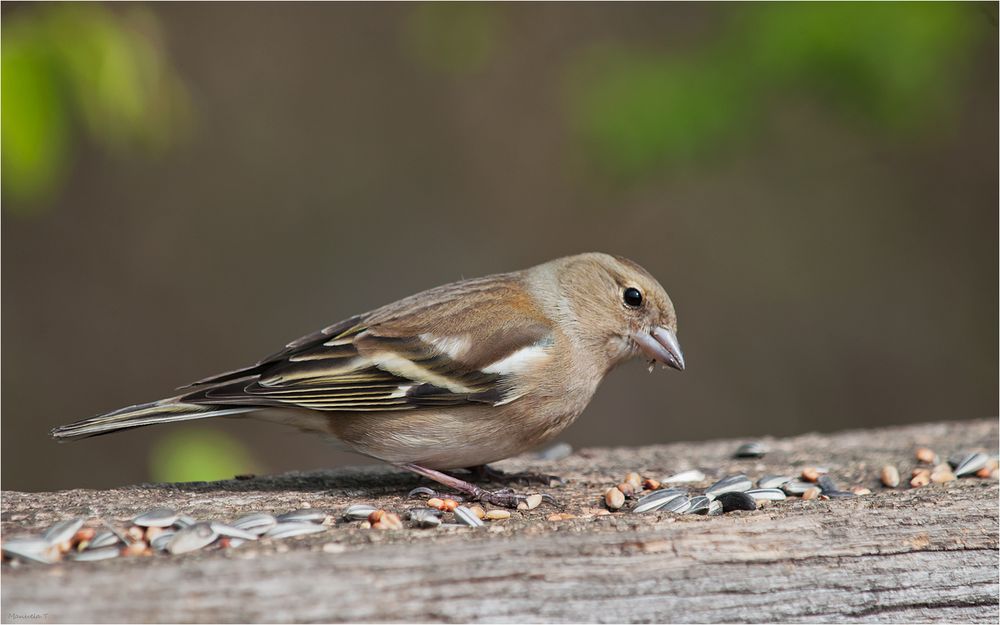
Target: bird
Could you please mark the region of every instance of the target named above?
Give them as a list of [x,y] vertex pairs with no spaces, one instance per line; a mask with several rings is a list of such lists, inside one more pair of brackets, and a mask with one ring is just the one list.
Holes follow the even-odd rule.
[[686,363],[677,338],[677,318],[673,304],[661,284],[638,264],[621,256],[592,252],[558,258],[527,269],[448,283],[351,317],[288,343],[284,348],[250,366],[208,377],[179,388],[179,394],[157,401],[131,406],[52,429],[51,435],[58,440],[78,439],[144,426],[219,417],[257,418],[324,435],[341,447],[421,475],[473,499],[512,508],[525,498],[508,488],[488,490],[453,474],[456,469],[492,471],[487,465],[538,447],[557,436],[584,411],[604,377],[620,363],[638,356],[648,361],[650,372],[655,364],[683,371]]

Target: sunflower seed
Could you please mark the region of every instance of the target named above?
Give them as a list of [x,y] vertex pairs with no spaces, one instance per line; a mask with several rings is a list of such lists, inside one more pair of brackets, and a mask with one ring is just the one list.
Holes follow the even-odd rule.
[[70,541],[76,533],[83,525],[85,519],[81,518],[77,518],[59,522],[51,526],[43,533],[42,538],[53,545],[58,545]]
[[884,465],[880,471],[880,479],[884,485],[890,488],[896,488],[900,482],[900,476],[897,468],[892,465]]
[[203,522],[199,522],[182,529],[176,532],[171,538],[166,546],[166,550],[172,554],[181,554],[199,550],[209,545],[216,540],[217,536],[210,523]]
[[573,450],[572,446],[565,442],[561,442],[553,445],[534,454],[534,458],[538,460],[549,461],[555,461],[564,459],[572,454]]
[[757,483],[757,487],[762,489],[779,488],[794,478],[787,476],[765,475],[760,478]]
[[276,516],[276,520],[280,523],[310,522],[315,523],[324,521],[327,516],[325,512],[321,510],[305,508],[282,514]]
[[178,515],[176,511],[168,508],[161,507],[149,510],[136,516],[132,521],[133,524],[142,527],[168,527],[174,524],[178,519]]
[[[957,465],[952,465],[954,468],[954,476],[961,477],[975,473],[987,465],[989,458],[986,454],[976,452],[962,456]],[[948,462],[951,463],[950,457]]]
[[717,500],[710,500],[709,506],[707,514],[710,516],[715,516],[723,514],[724,510],[721,502]]
[[712,485],[703,493],[710,498],[715,498],[722,493],[731,492],[743,492],[749,490],[753,485],[751,480],[744,475],[740,474],[723,478]]
[[699,514],[703,515],[708,513],[710,509],[712,501],[707,497],[703,495],[698,495],[690,499],[690,506],[686,511],[687,514]]
[[839,490],[833,479],[828,475],[820,475],[818,478],[816,483],[824,494],[828,494],[830,492],[836,492]]
[[681,483],[698,482],[704,481],[706,477],[704,473],[696,469],[692,469],[678,473],[674,475],[659,480],[664,483],[671,484]]
[[114,533],[110,531],[105,531],[97,534],[89,543],[87,549],[99,549],[105,547],[116,545],[120,542],[119,537]]
[[746,494],[751,496],[755,500],[779,501],[787,498],[785,492],[778,488],[759,488],[746,491]]
[[787,495],[796,495],[800,496],[810,489],[815,487],[812,483],[806,482],[802,480],[794,479],[782,485],[781,488]]
[[190,516],[186,515],[179,515],[173,525],[181,529],[195,525],[197,522],[197,520]]
[[10,557],[17,557],[26,560],[47,564],[55,562],[58,558],[58,550],[53,544],[43,538],[27,537],[16,537],[5,540],[2,546],[2,552]]
[[690,510],[692,503],[691,499],[685,496],[669,499],[656,510],[679,514],[683,514]]
[[673,488],[675,489],[666,489],[655,491],[639,499],[636,506],[632,510],[633,513],[643,513],[655,510],[659,508],[667,502],[675,498],[687,496],[687,490]]
[[275,539],[282,539],[326,531],[326,527],[318,524],[307,522],[287,522],[280,523],[266,532],[264,536]]
[[153,538],[150,542],[150,546],[157,551],[165,551],[170,541],[177,532],[172,531],[166,531]]
[[437,496],[437,492],[432,489],[427,487],[421,486],[413,489],[408,493],[408,497],[412,498],[416,497],[420,498],[429,497],[433,497]]
[[717,500],[721,502],[725,513],[736,510],[757,510],[757,505],[756,500],[752,496],[745,492],[735,491],[727,491],[717,495]]
[[218,535],[237,539],[248,540],[256,540],[259,535],[251,531],[239,528],[219,522],[212,521],[210,524],[212,528]]
[[115,546],[108,546],[95,549],[88,549],[81,552],[68,554],[69,559],[76,561],[96,561],[114,558],[120,556],[121,552],[119,548]]
[[473,527],[481,527],[485,525],[474,512],[465,506],[459,506],[453,511],[458,520],[466,525]]
[[735,453],[735,458],[759,458],[764,456],[768,451],[768,449],[764,443],[757,441],[751,441],[743,444],[739,446]]
[[343,515],[345,519],[353,521],[366,520],[370,514],[376,510],[376,508],[370,505],[364,504],[355,504],[348,507],[345,511]]
[[258,536],[264,533],[268,530],[276,525],[277,521],[273,515],[265,513],[252,513],[239,518],[231,524],[234,527],[252,533]]
[[837,490],[825,490],[821,492],[824,496],[830,499],[853,498],[856,496],[853,492]]
[[429,508],[416,508],[408,511],[407,516],[410,521],[414,523],[417,528],[430,528],[440,526],[442,522],[441,517],[441,511]]

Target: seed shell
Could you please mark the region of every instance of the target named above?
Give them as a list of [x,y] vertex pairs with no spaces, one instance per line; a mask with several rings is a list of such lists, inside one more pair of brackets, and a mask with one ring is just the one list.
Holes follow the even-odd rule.
[[743,492],[752,488],[753,484],[751,480],[744,475],[740,474],[726,477],[713,484],[703,493],[710,498],[717,498],[721,493],[734,492]]
[[483,521],[471,510],[467,507],[461,505],[455,508],[454,513],[457,519],[462,523],[471,527],[480,527],[484,526]]
[[310,508],[305,508],[278,515],[274,518],[280,523],[305,522],[320,523],[325,520],[327,515],[324,511]]
[[662,504],[657,510],[679,514],[687,513],[692,507],[692,502],[690,498],[686,496],[677,497],[669,499]]
[[77,532],[83,525],[85,519],[81,518],[76,518],[58,522],[51,526],[43,533],[42,538],[53,545],[58,545],[70,541]]
[[691,498],[689,507],[686,511],[687,514],[697,514],[704,515],[709,513],[713,501],[703,495],[698,495]]
[[708,516],[717,516],[723,514],[724,510],[723,505],[720,501],[716,500],[710,500],[708,511]]
[[81,552],[73,553],[69,554],[68,558],[74,561],[97,561],[115,558],[121,556],[121,550],[115,546],[108,546],[95,549],[88,549]]
[[58,551],[54,545],[43,538],[27,537],[16,537],[3,541],[2,552],[10,557],[17,557],[26,560],[47,564],[55,562],[58,558]]
[[954,476],[961,477],[974,474],[978,471],[986,466],[989,461],[989,457],[985,454],[976,452],[963,456],[954,469]]
[[133,524],[141,527],[168,527],[174,524],[178,519],[178,515],[176,511],[172,509],[163,507],[154,508],[138,515],[132,521]]
[[757,483],[757,487],[762,489],[779,488],[794,479],[790,476],[765,475],[760,478]]
[[784,491],[778,488],[759,488],[746,491],[746,494],[750,496],[757,501],[778,501],[786,499],[786,495]]
[[95,537],[89,541],[87,549],[97,549],[110,546],[117,545],[120,541],[119,537],[114,532],[108,531],[104,531],[95,535]]
[[745,492],[739,491],[726,491],[718,495],[716,499],[722,503],[724,513],[737,510],[757,510],[757,502],[752,496]]
[[643,513],[656,510],[666,503],[666,502],[675,498],[687,496],[687,490],[676,489],[666,489],[655,491],[639,499],[636,505],[632,510],[633,513]]
[[264,533],[273,526],[277,524],[277,520],[273,515],[266,513],[252,513],[239,518],[231,524],[234,527],[252,533],[258,536]]
[[287,522],[280,523],[273,527],[264,534],[265,537],[276,539],[282,539],[326,531],[326,527],[319,524],[307,522]]
[[764,443],[757,441],[752,441],[744,443],[738,447],[734,455],[737,458],[761,458],[768,452],[768,448]]
[[794,479],[782,485],[781,489],[788,495],[796,495],[800,496],[809,490],[816,487],[812,484],[798,479]]
[[254,532],[223,523],[213,521],[211,524],[212,529],[220,536],[245,540],[255,540],[258,538],[258,534]]
[[167,530],[153,538],[150,542],[150,546],[157,551],[165,551],[168,545],[176,532]]
[[197,551],[209,545],[216,540],[217,536],[210,523],[200,522],[184,528],[176,532],[171,538],[166,546],[166,550],[170,553],[175,555]]
[[441,511],[429,508],[416,508],[408,511],[408,518],[417,528],[430,528],[440,526],[442,522],[441,517]]
[[837,491],[839,490],[834,480],[828,475],[820,475],[816,481],[821,490],[825,494],[829,492]]

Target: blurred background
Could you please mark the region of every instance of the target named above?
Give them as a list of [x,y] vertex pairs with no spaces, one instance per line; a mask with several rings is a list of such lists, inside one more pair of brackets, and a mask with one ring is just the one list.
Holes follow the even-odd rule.
[[119,407],[167,396],[179,384],[247,364],[320,327],[443,282],[529,266],[561,255],[596,250],[631,256],[662,281],[676,304],[688,371],[647,374],[639,361],[613,372],[581,419],[561,437],[574,445],[635,445],[716,437],[777,435],[997,415],[998,401],[998,45],[996,4],[647,4],[28,4],[2,4],[2,488],[24,490],[106,486],[150,480],[194,480],[361,462],[318,439],[270,424],[228,419],[149,428],[59,446],[47,437],[51,427]]

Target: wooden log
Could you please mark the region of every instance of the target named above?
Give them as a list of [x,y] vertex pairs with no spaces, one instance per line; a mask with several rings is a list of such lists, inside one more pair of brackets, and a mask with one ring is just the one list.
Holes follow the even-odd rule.
[[[763,440],[771,450],[763,459],[733,459],[738,440],[629,448],[585,449],[557,462],[524,457],[501,463],[504,469],[558,473],[568,480],[562,488],[520,487],[553,493],[576,519],[548,520],[554,509],[543,506],[481,528],[374,530],[339,521],[321,534],[294,539],[248,543],[236,549],[212,549],[182,556],[124,557],[103,562],[3,565],[3,622],[569,622],[998,622],[998,490],[996,478],[964,478],[947,484],[908,488],[916,446],[928,445],[943,457],[960,450],[997,452],[996,420],[945,423]],[[338,515],[349,503],[364,502],[401,512],[422,502],[404,497],[420,480],[385,467],[294,474],[211,483],[142,485],[105,491],[3,492],[3,537],[42,529],[54,521],[79,514],[124,526],[131,516],[155,505],[167,505],[198,518],[232,519],[248,511],[280,512],[307,505]],[[874,494],[846,499],[781,501],[757,510],[714,517],[627,512],[599,515],[601,493],[633,470],[657,478],[688,468],[701,468],[711,479],[727,474],[798,474],[805,466],[824,466],[842,487],[865,486]],[[885,463],[896,464],[905,484],[894,490],[880,486],[877,470]]]

